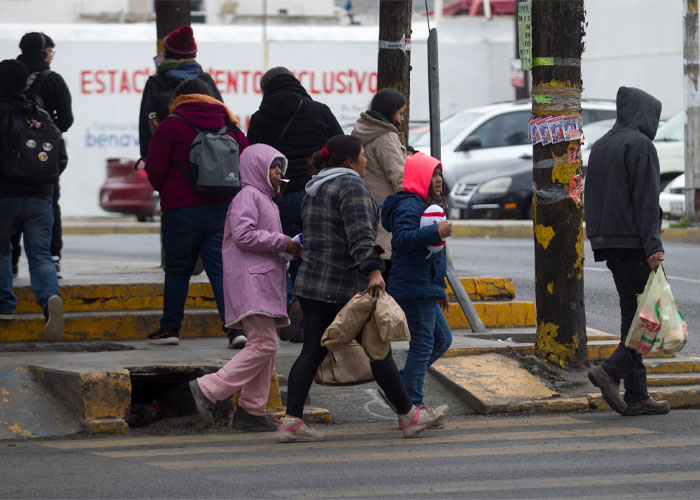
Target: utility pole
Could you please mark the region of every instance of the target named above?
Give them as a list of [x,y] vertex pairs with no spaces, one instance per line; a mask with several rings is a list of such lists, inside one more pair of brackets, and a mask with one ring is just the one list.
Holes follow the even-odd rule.
[[[584,243],[581,162],[581,140],[570,127],[573,118],[580,126],[582,80],[581,71],[585,17],[583,0],[533,0],[531,6],[532,30],[532,103],[533,119],[552,118],[549,128],[555,131],[554,143],[545,144],[537,143],[533,145],[533,221],[535,236],[535,275],[537,332],[535,346],[536,352],[540,357],[565,369],[582,368],[588,363],[583,281]],[[561,125],[561,131],[569,141],[558,134],[557,123]],[[548,133],[545,126],[539,128],[545,137]]]
[[191,24],[191,0],[155,0],[154,4],[156,19],[157,41],[157,53],[164,53],[163,38],[174,29]]
[[686,218],[692,221],[700,221],[700,99],[698,88],[699,66],[700,62],[699,51],[698,22],[698,0],[684,0],[684,81],[686,117],[685,126],[685,209]]
[[402,132],[405,144],[407,144],[409,115],[410,91],[410,55],[412,0],[380,0],[378,59],[377,89],[387,88],[393,88],[401,92],[406,98],[405,118]]

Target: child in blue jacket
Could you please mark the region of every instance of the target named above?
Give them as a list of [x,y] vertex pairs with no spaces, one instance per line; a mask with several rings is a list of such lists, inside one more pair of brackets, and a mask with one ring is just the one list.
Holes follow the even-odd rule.
[[[417,406],[423,405],[423,384],[428,367],[440,357],[451,345],[452,335],[442,310],[447,310],[449,305],[445,290],[446,262],[446,251],[444,246],[436,253],[432,254],[426,247],[440,245],[452,232],[452,224],[445,220],[437,224],[420,227],[421,216],[430,205],[442,203],[442,166],[439,160],[421,153],[417,153],[408,157],[405,163],[402,191],[387,198],[382,206],[382,223],[385,229],[392,233],[391,244],[392,248],[391,267],[386,290],[395,298],[406,314],[411,337],[408,355],[401,375],[411,401]],[[448,406],[442,405],[434,410],[445,413]]]

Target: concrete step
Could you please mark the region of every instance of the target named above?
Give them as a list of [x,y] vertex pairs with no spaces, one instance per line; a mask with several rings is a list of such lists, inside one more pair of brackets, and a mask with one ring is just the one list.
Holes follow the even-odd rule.
[[667,358],[645,359],[644,363],[647,369],[648,375],[665,374],[677,374],[700,373],[700,358],[681,355],[676,355],[675,357]]
[[[162,310],[145,310],[136,312],[126,311],[109,311],[70,313],[64,314],[64,333],[61,341],[74,341],[95,340],[112,341],[145,338],[148,333],[158,329]],[[43,341],[44,317],[40,314],[27,314],[17,315],[14,321],[3,321],[0,330],[0,342],[13,341]],[[222,343],[225,342],[225,335],[221,328],[221,321],[216,310],[196,309],[187,309],[185,314],[180,333],[181,337],[192,337],[223,336]]]
[[[123,311],[128,310],[162,309],[163,283],[136,283],[126,284],[67,285],[59,288],[64,301],[65,312]],[[462,284],[472,301],[512,300],[515,296],[514,286],[511,280],[506,278],[490,278],[461,278]],[[214,296],[209,283],[190,283],[186,308],[215,308]],[[14,291],[18,298],[16,313],[40,313],[41,311],[29,286],[16,287]],[[448,292],[455,302],[456,298],[448,283]]]
[[[593,341],[589,340],[588,345],[588,358],[590,362],[598,361],[602,361],[610,357],[610,356],[619,344],[619,339],[617,340],[601,340]],[[645,355],[645,359],[672,358],[674,354],[665,354],[660,352],[658,353],[652,353]]]
[[647,385],[650,387],[662,387],[675,386],[696,385],[700,385],[700,373],[694,373],[690,373],[664,374],[658,374],[648,375],[647,380]]
[[[485,302],[473,302],[474,307],[484,325],[488,328],[503,328],[526,327],[534,326],[536,322],[535,306],[533,302],[519,301],[499,302],[487,301]],[[454,329],[467,329],[471,327],[461,308],[457,302],[451,303],[450,309],[445,315],[450,327]]]

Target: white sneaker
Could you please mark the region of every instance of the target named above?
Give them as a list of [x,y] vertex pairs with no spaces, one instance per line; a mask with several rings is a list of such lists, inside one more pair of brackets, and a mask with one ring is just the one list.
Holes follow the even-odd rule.
[[283,443],[289,442],[312,441],[324,441],[326,437],[324,433],[313,428],[305,424],[302,419],[295,417],[283,417],[278,425],[276,437],[277,441]]
[[404,437],[408,438],[413,437],[425,430],[433,427],[442,417],[438,417],[438,415],[429,408],[412,406],[411,410],[407,413],[403,415],[399,415],[399,424],[403,433]]
[[247,337],[242,333],[238,335],[234,335],[229,337],[229,341],[228,348],[233,349],[240,349],[244,348],[247,343]]
[[61,297],[57,295],[49,297],[46,308],[46,315],[47,321],[44,330],[44,336],[46,340],[51,342],[59,340],[63,334],[64,325],[63,320],[63,302]]

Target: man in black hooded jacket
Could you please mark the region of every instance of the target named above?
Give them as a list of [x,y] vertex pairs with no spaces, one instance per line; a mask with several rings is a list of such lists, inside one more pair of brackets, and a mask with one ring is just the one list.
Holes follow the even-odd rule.
[[[316,152],[322,148],[331,137],[343,134],[343,130],[328,106],[313,100],[290,70],[284,67],[273,67],[260,78],[263,98],[259,108],[251,117],[247,135],[250,144],[262,143],[270,145],[284,154],[288,161],[288,165],[285,176],[289,181],[284,188],[284,196],[278,203],[281,221],[284,234],[293,237],[302,231],[301,206],[305,193],[305,186],[311,177],[308,159]],[[298,333],[301,319],[300,307],[293,298],[291,289],[301,260],[296,260],[290,264],[288,285],[290,325],[280,330],[282,340],[289,338],[293,342],[303,342],[303,334]]]
[[[55,44],[51,37],[42,32],[32,32],[24,34],[19,44],[22,53],[16,58],[29,69],[26,93],[37,96],[41,99],[43,107],[49,114],[60,131],[64,133],[72,126],[74,119],[72,111],[72,100],[69,88],[60,74],[50,69],[50,65],[55,55]],[[58,202],[60,197],[60,186],[57,180],[53,189],[53,206],[54,220],[50,251],[52,260],[55,264],[60,274],[60,261],[63,247],[62,234],[61,210]],[[18,271],[18,264],[21,252],[20,240],[21,232],[14,234],[12,241],[13,247],[12,265],[14,276]]]
[[[585,208],[586,230],[596,261],[605,260],[607,266],[612,272],[620,302],[621,318],[621,342],[608,360],[589,370],[588,376],[592,383],[600,389],[605,400],[618,413],[626,415],[665,414],[671,409],[667,401],[655,401],[647,392],[646,369],[641,355],[625,346],[625,340],[637,307],[637,296],[642,293],[651,270],[658,269],[665,256],[660,236],[660,210],[659,206],[660,182],[659,160],[653,142],[658,126],[662,105],[656,98],[637,88],[620,87],[617,94],[617,120],[612,129],[594,144],[589,159],[585,187]],[[625,389],[624,400],[619,396],[619,381],[624,379]]]

